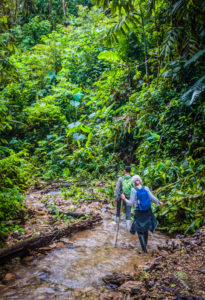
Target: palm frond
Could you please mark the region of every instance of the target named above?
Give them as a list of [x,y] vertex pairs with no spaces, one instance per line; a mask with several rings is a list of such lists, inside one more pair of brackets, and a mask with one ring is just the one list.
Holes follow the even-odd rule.
[[196,101],[201,94],[201,93],[205,91],[205,85],[204,80],[205,82],[205,76],[202,76],[191,88],[190,87],[188,91],[183,94],[181,99],[188,105],[192,105],[192,103]]
[[199,51],[187,61],[186,62],[184,66],[186,67],[190,64],[197,61],[199,58],[200,57],[205,53],[205,49],[203,50],[201,50]]

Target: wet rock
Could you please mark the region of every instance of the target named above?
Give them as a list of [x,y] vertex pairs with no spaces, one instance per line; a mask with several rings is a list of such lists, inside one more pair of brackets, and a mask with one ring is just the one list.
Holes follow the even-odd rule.
[[166,257],[168,255],[169,255],[167,251],[165,250],[161,250],[160,252],[161,256]]
[[56,292],[51,288],[47,288],[43,291],[47,294],[54,294]]
[[49,268],[45,266],[41,268],[40,269],[38,274],[41,273],[46,273],[50,274],[51,272]]
[[55,248],[59,249],[60,248],[64,248],[65,246],[66,245],[62,242],[58,242],[58,244],[57,242]]
[[49,246],[45,246],[47,247],[42,247],[37,250],[44,251],[49,251],[53,249]]
[[5,287],[5,285],[1,284],[0,285],[0,290],[4,289]]
[[46,282],[50,282],[49,277],[50,277],[50,273],[46,272],[40,272],[39,271],[38,276],[41,280]]
[[35,258],[32,256],[27,256],[22,259],[24,263],[25,262],[29,262],[33,260]]
[[72,244],[68,244],[67,243],[66,248],[70,249],[74,249],[82,247],[79,245]]
[[143,283],[139,281],[128,281],[126,282],[119,287],[118,290],[124,293],[129,294],[137,294],[143,286]]
[[4,276],[3,280],[4,282],[8,282],[16,278],[16,275],[13,273],[8,273]]
[[146,271],[152,272],[154,269],[160,269],[162,268],[161,264],[163,259],[163,256],[160,256],[156,258],[151,262],[151,264],[142,268]]
[[118,289],[118,285],[110,283],[108,284],[106,284],[105,287],[110,290],[117,290]]
[[71,242],[69,238],[61,238],[60,241],[66,244],[70,244],[70,245],[74,243],[72,242]]
[[50,244],[49,247],[51,249],[57,248],[56,247],[56,243],[52,243],[54,244]]
[[182,249],[183,245],[182,241],[180,239],[176,239],[172,241],[172,249],[175,250],[177,249],[178,250]]
[[132,280],[133,280],[133,276],[129,274],[119,273],[112,273],[114,274],[104,276],[102,279],[106,284],[113,284],[118,286],[122,285],[125,281]]
[[114,296],[110,293],[105,293],[107,292],[103,293],[102,297],[103,295],[103,300],[113,300],[114,298]]

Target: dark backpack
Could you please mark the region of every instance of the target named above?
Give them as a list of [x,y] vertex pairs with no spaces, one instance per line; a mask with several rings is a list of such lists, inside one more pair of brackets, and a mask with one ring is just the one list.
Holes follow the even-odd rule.
[[141,211],[146,211],[150,209],[151,207],[151,202],[148,192],[145,188],[144,186],[140,189],[136,188],[136,193],[138,204],[138,209]]

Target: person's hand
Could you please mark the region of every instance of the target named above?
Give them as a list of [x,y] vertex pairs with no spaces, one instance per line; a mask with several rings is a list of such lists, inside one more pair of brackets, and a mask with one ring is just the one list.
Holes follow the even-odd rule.
[[117,203],[117,199],[114,199],[114,202]]
[[125,195],[122,193],[121,195],[121,199],[124,200],[126,199]]
[[159,202],[159,203],[161,207],[165,204],[163,202]]

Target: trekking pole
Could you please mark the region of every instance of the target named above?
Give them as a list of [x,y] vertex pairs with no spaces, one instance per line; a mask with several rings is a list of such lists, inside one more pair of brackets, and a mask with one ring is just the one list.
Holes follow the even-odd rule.
[[120,220],[122,208],[123,202],[122,198],[121,201],[120,208],[119,219],[117,224],[117,228],[115,240],[114,247],[116,247],[117,243],[117,241],[119,229]]

